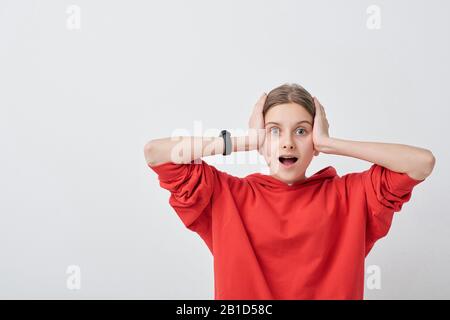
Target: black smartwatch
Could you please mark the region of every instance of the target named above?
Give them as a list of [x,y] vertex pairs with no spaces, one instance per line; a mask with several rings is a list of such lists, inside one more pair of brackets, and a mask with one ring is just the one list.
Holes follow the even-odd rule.
[[231,136],[230,132],[226,130],[222,130],[220,134],[224,141],[224,148],[223,155],[228,155],[232,153],[232,145]]

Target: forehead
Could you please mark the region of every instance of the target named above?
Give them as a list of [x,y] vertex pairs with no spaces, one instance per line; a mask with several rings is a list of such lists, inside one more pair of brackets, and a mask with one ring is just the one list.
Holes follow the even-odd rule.
[[294,103],[289,103],[287,104],[281,104],[273,107],[268,110],[265,116],[265,123],[274,122],[286,126],[292,126],[296,125],[299,121],[308,121],[311,125],[313,119],[306,109],[298,104]]

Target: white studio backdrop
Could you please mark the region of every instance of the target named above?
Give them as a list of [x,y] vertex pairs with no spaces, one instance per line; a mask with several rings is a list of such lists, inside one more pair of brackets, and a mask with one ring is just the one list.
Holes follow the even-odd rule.
[[[401,143],[431,149],[437,160],[433,174],[415,188],[411,199],[395,217],[388,236],[378,241],[366,260],[366,267],[375,266],[381,273],[381,288],[365,288],[365,299],[450,299],[450,257],[449,162],[447,124],[449,118],[450,84],[450,2],[446,0],[236,1],[177,0],[167,1],[62,1],[0,0],[0,290],[1,299],[214,299],[213,258],[198,235],[186,229],[168,204],[169,192],[159,187],[156,175],[146,165],[143,153],[144,144],[151,139],[168,137],[176,133],[214,135],[224,128],[234,132],[246,130],[252,107],[262,92],[286,82],[299,83],[319,98],[326,110],[332,136],[345,139]],[[264,168],[250,160],[252,152],[204,158],[207,162],[233,175],[244,176]],[[308,169],[307,176],[328,165],[334,165],[340,175],[367,169],[371,164],[356,159],[320,154]]]

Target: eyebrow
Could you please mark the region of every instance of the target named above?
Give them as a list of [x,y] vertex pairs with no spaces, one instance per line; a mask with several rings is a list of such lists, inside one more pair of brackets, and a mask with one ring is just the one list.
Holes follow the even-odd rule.
[[[306,123],[310,124],[312,127],[312,125],[309,121],[305,120],[301,121],[300,121],[295,124],[296,125],[300,124],[305,122]],[[281,125],[279,123],[275,122],[268,122],[267,121],[266,126],[269,124]]]

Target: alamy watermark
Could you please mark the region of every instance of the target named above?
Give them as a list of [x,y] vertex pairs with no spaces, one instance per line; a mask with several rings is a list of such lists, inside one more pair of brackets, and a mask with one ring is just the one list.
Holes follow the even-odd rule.
[[366,23],[367,28],[370,30],[377,30],[381,28],[381,8],[377,5],[369,5],[371,6],[367,7],[366,12],[368,15]]
[[66,14],[68,15],[66,19],[66,28],[69,30],[80,30],[81,28],[81,8],[77,5],[71,5],[66,8]]
[[68,274],[68,276],[66,280],[66,285],[67,289],[72,290],[80,290],[81,288],[81,270],[80,266],[76,265],[69,265],[66,270],[66,274]]

